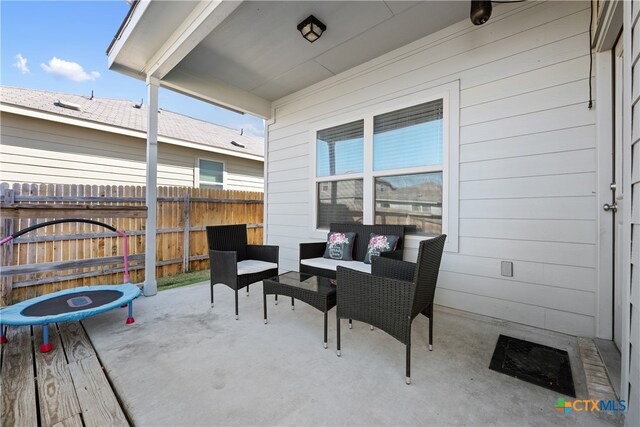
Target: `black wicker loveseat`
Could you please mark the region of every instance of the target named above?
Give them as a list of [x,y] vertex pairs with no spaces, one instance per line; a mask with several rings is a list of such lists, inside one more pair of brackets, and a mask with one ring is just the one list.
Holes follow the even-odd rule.
[[365,272],[371,272],[370,264],[364,264],[364,260],[366,255],[371,232],[378,235],[394,235],[399,237],[395,251],[380,254],[382,256],[394,259],[402,260],[405,227],[401,225],[365,225],[357,223],[331,223],[329,232],[352,232],[356,233],[356,237],[353,250],[353,261],[340,261],[333,263],[323,257],[324,252],[327,245],[326,241],[300,244],[300,253],[299,271],[303,273],[335,279],[337,266],[339,265]]

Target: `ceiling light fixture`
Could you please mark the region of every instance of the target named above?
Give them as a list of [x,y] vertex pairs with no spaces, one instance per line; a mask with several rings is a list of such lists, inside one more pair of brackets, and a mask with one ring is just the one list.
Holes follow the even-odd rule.
[[310,14],[310,16],[298,24],[297,28],[305,39],[311,43],[315,42],[323,33],[327,27],[314,16]]

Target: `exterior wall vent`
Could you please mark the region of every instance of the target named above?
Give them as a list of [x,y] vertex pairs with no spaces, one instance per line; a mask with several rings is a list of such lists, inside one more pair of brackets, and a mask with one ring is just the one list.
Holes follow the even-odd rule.
[[81,110],[81,106],[78,104],[73,103],[62,100],[56,100],[54,103],[56,106],[68,109],[79,111]]

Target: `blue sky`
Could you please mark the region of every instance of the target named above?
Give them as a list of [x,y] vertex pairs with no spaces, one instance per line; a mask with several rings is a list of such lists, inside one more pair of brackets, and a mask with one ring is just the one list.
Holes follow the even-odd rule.
[[[95,97],[135,100],[146,99],[146,88],[144,82],[107,70],[106,50],[130,8],[124,0],[98,1],[43,1],[10,1],[0,0],[0,61],[0,85],[11,86],[89,95],[93,89]],[[161,88],[159,99],[160,107],[169,110],[236,129],[244,128],[247,133],[263,136],[263,120],[249,115],[241,115]]]

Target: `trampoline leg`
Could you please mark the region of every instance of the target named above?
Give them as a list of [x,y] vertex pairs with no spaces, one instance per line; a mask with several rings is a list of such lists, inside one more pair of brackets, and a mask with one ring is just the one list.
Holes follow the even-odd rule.
[[43,343],[40,348],[40,352],[42,353],[46,353],[52,350],[52,345],[53,344],[49,343],[48,336],[48,324],[44,324],[43,327]]
[[7,338],[4,334],[4,328],[2,324],[0,324],[0,344],[3,344],[8,343],[8,339]]
[[130,301],[128,305],[128,317],[126,321],[126,324],[132,324],[136,321],[135,320],[133,316],[133,310],[132,305],[133,301]]

